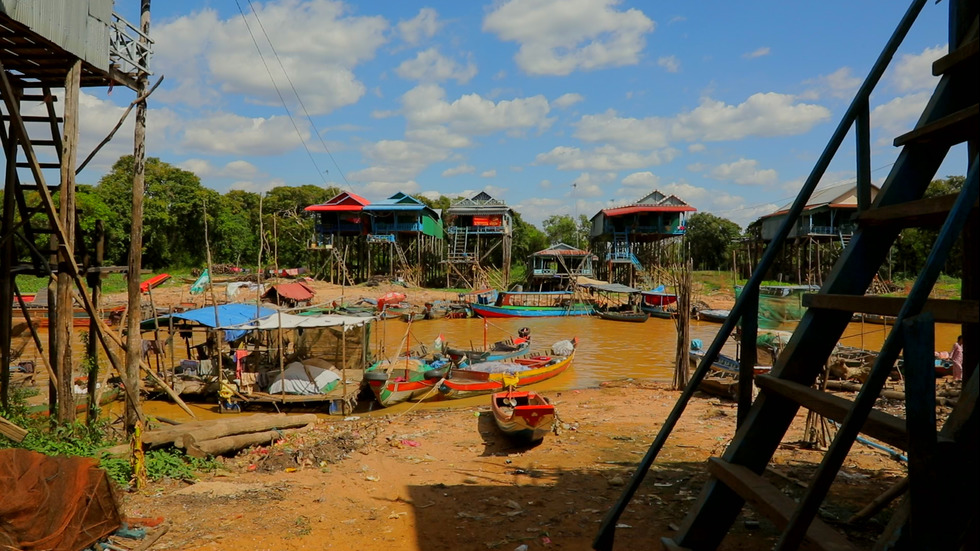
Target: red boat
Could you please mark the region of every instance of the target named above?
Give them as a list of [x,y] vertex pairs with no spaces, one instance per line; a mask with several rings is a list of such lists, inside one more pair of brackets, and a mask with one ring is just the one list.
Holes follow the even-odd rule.
[[537,442],[543,439],[546,434],[551,431],[556,419],[555,407],[544,397],[533,391],[510,391],[492,394],[491,406],[495,422],[500,430],[509,437],[529,443]]

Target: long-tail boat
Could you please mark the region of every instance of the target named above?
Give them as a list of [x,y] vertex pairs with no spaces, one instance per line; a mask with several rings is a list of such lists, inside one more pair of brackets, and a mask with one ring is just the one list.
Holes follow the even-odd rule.
[[533,443],[542,440],[552,429],[556,419],[555,407],[544,397],[533,391],[512,391],[494,393],[491,398],[491,408],[496,425],[504,434],[513,439],[528,443]]

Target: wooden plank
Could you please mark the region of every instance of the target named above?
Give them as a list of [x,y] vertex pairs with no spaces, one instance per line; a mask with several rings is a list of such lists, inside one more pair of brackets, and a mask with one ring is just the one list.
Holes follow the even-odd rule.
[[[763,389],[784,396],[821,415],[841,424],[854,403],[848,400],[801,384],[767,375],[758,375],[756,379],[758,386]],[[905,420],[873,409],[861,430],[865,434],[903,450],[908,448],[908,438]]]
[[946,55],[940,58],[933,63],[932,70],[934,76],[939,76],[944,74],[951,69],[956,66],[972,57],[976,57],[978,53],[978,45],[980,41],[974,39]]
[[[904,297],[895,297],[873,296],[868,295],[860,296],[840,294],[803,294],[802,303],[804,307],[850,312],[857,312],[890,316],[897,316],[905,301]],[[980,301],[972,300],[961,300],[927,299],[923,308],[923,312],[930,312],[938,322],[962,324],[963,323],[977,323],[980,318]]]
[[28,431],[18,426],[4,418],[0,416],[0,434],[5,436],[18,443],[22,442],[28,433]]
[[661,539],[661,544],[664,550],[665,551],[690,551],[690,549],[679,545],[670,538],[665,537]]
[[937,476],[936,469],[940,467],[937,455],[936,404],[934,364],[934,345],[935,325],[931,315],[927,313],[905,320],[902,325],[904,344],[907,428],[909,435],[909,467],[910,531],[911,543],[914,548],[927,549],[930,545],[934,529],[944,520],[937,517],[935,503],[941,503],[937,489]]
[[946,143],[950,145],[960,143],[967,140],[975,133],[980,112],[980,104],[975,104],[917,128],[894,139],[894,145],[898,147],[912,143],[918,144],[936,142]]
[[[713,457],[708,460],[709,472],[751,504],[756,511],[765,516],[776,525],[777,529],[782,530],[789,524],[790,516],[796,508],[796,502],[760,476],[745,467],[729,463],[719,458]],[[857,550],[857,548],[842,535],[819,519],[813,519],[799,549],[831,551]]]
[[[929,198],[909,202],[879,207],[860,213],[855,217],[855,221],[862,226],[866,227],[871,226],[886,225],[899,228],[916,227],[938,227],[944,222],[958,195],[953,194]],[[974,209],[978,208],[976,203]]]

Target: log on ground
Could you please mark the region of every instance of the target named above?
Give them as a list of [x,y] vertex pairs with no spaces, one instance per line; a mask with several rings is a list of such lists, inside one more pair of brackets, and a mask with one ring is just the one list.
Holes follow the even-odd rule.
[[273,430],[253,433],[239,434],[198,442],[186,441],[186,451],[188,455],[198,458],[221,455],[228,453],[235,452],[250,446],[268,444],[286,435],[302,432],[312,428],[312,423],[303,427],[284,430]]

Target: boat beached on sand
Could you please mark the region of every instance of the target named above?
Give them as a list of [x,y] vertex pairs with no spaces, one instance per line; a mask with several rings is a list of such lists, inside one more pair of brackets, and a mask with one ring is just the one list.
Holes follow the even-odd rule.
[[550,379],[562,373],[571,365],[578,338],[556,342],[552,347],[551,354],[526,357],[507,362],[486,362],[472,365],[464,369],[452,369],[443,374],[430,371],[427,375],[430,379],[442,375],[441,382],[438,387],[439,393],[446,398],[454,399],[499,392],[509,388],[517,388]]
[[595,305],[590,302],[576,302],[571,291],[534,292],[510,291],[499,293],[496,300],[493,304],[470,303],[470,307],[476,315],[486,318],[525,317],[549,317],[582,316],[592,315],[595,311]]
[[491,409],[496,424],[502,433],[515,440],[527,443],[534,443],[543,439],[545,435],[552,431],[556,418],[555,407],[544,397],[533,391],[512,391],[494,393],[491,398]]

